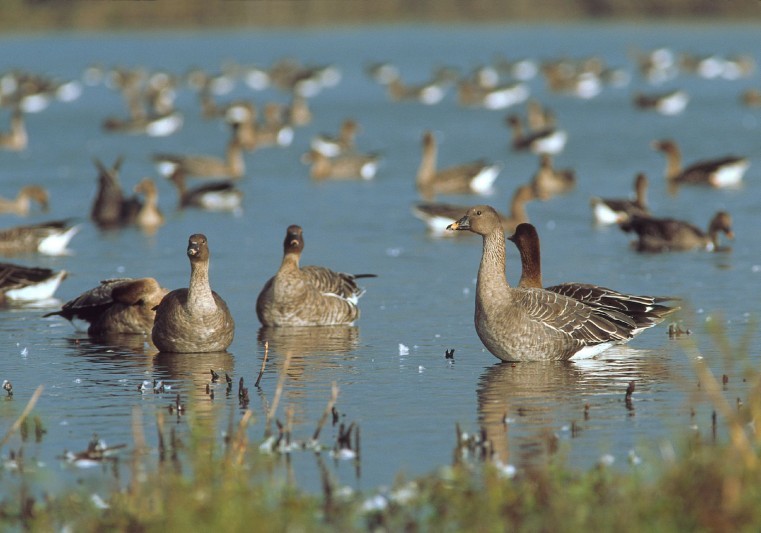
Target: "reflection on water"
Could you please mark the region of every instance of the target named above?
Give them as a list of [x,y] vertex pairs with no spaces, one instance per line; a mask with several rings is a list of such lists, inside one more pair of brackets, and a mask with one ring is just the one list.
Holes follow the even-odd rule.
[[[606,358],[596,360],[525,363],[518,364],[498,363],[488,368],[480,377],[477,391],[479,423],[491,442],[496,458],[504,464],[511,462],[517,466],[526,466],[543,459],[545,454],[556,449],[557,432],[570,424],[572,437],[585,428],[584,420],[589,418],[589,406],[595,396],[617,396],[624,399],[627,386],[633,380],[638,387],[654,381],[661,382],[669,372],[649,351],[620,346],[606,352]],[[615,416],[610,413],[595,412],[595,418]],[[625,409],[634,410],[634,403],[624,402]]]

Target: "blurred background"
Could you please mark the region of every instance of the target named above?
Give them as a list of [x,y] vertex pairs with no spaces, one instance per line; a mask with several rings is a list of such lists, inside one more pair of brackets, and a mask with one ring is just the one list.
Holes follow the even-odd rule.
[[4,0],[0,25],[1,31],[29,31],[49,29],[99,29],[224,27],[319,26],[343,24],[406,22],[506,22],[520,20],[534,21],[539,20],[556,21],[586,19],[694,19],[711,20],[717,17],[747,21],[748,17],[761,19],[761,3],[757,0],[641,0],[634,2],[627,0],[417,0],[271,0],[225,1],[210,2],[206,0],[132,1],[52,0]]

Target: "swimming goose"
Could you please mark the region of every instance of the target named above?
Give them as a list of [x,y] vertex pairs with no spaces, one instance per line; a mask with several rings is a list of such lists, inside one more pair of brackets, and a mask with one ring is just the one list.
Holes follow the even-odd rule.
[[144,199],[135,217],[135,223],[140,227],[148,232],[155,232],[164,222],[164,216],[158,206],[158,190],[153,179],[145,177],[134,187],[135,194],[142,194]]
[[119,157],[111,168],[106,168],[100,160],[94,158],[94,163],[98,170],[98,187],[89,217],[101,228],[105,229],[119,227],[132,223],[141,206],[140,202],[137,197],[125,198],[122,189],[119,179],[119,172],[124,159]]
[[185,177],[181,170],[177,170],[170,176],[170,180],[178,191],[178,208],[193,207],[213,211],[237,211],[242,207],[243,192],[230,180],[221,180],[203,184],[191,189],[187,189]]
[[30,210],[32,200],[38,203],[43,211],[48,210],[48,202],[49,196],[46,189],[38,185],[27,185],[20,189],[15,199],[8,199],[0,197],[0,214],[12,213],[21,216],[27,216]]
[[433,132],[425,131],[422,138],[422,156],[416,179],[417,187],[423,197],[430,199],[436,194],[465,194],[469,193],[486,194],[492,192],[492,186],[501,169],[501,165],[494,163],[488,163],[484,160],[448,167],[437,171],[437,145]]
[[231,124],[231,135],[227,146],[225,159],[207,155],[191,155],[155,154],[152,159],[156,164],[159,172],[166,177],[169,177],[179,169],[186,177],[221,178],[219,177],[234,179],[242,178],[245,173],[245,163],[243,155],[243,150],[238,133],[239,123],[235,122]]
[[365,154],[353,152],[330,157],[319,151],[312,149],[301,158],[304,163],[311,163],[310,170],[310,175],[313,179],[320,180],[330,179],[335,180],[342,180],[359,179],[370,180],[374,178],[377,172],[380,159],[380,155],[376,153]]
[[636,107],[643,110],[653,110],[663,115],[670,116],[676,115],[682,113],[686,108],[689,101],[689,96],[684,90],[675,90],[666,92],[649,94],[637,93],[633,96],[633,102]]
[[0,263],[0,304],[11,302],[27,302],[43,300],[52,298],[59,285],[67,276],[67,272],[63,270],[57,272],[47,268],[31,267],[9,263]]
[[332,136],[325,133],[316,135],[310,140],[310,147],[328,157],[334,157],[340,154],[354,150],[355,144],[355,137],[360,127],[354,119],[345,119],[342,123],[339,132],[337,136]]
[[[635,322],[636,328],[631,332],[634,336],[664,320],[666,316],[678,310],[678,307],[672,307],[662,304],[676,298],[632,295],[596,285],[584,283],[567,282],[543,288],[549,291],[564,295],[580,301],[603,312],[610,310],[624,314]],[[522,271],[518,287],[528,288],[529,287],[542,288],[540,241],[535,227],[528,223],[522,223],[517,226],[513,235],[507,238],[517,246],[521,257]],[[618,320],[615,314],[611,319]]]
[[26,149],[28,145],[28,138],[23,113],[19,106],[16,106],[11,116],[10,127],[9,131],[5,132],[0,132],[0,148],[11,151],[22,151]]
[[596,223],[605,225],[624,222],[634,215],[645,216],[649,216],[649,210],[647,204],[646,194],[648,185],[648,179],[644,173],[638,173],[635,177],[634,185],[635,195],[635,199],[603,198],[595,196],[590,199],[590,205]]
[[498,215],[491,206],[482,205],[470,208],[465,215],[448,228],[455,230],[467,230],[483,236],[483,250],[477,281],[475,309],[475,325],[478,336],[489,351],[502,361],[538,361],[593,357],[613,345],[631,338],[636,328],[634,321],[623,314],[613,311],[602,312],[577,300],[540,288],[511,288],[505,276],[506,250],[505,235]]
[[72,225],[69,219],[44,222],[31,225],[17,226],[0,230],[0,254],[8,255],[33,252],[37,252],[48,255],[62,255],[68,253],[67,246],[73,237],[80,229],[80,225]]
[[514,151],[530,151],[537,154],[550,154],[555,155],[563,151],[567,140],[567,134],[564,130],[553,127],[546,128],[528,133],[524,132],[523,125],[520,118],[516,114],[511,114],[505,119],[512,132],[512,141],[511,145]]
[[719,233],[724,233],[730,239],[734,239],[731,216],[726,211],[718,211],[709,223],[707,233],[690,223],[670,218],[659,218],[639,216],[634,216],[619,226],[624,232],[635,232],[639,238],[631,244],[637,251],[644,252],[684,251],[696,249],[702,249],[708,251],[727,251],[731,248],[719,246]]
[[300,267],[299,262],[304,246],[303,231],[299,225],[290,225],[287,230],[284,242],[284,253],[281,265],[277,273],[265,283],[258,296],[256,304],[257,315],[262,325],[271,327],[288,326],[310,326],[351,325],[361,316],[357,301],[365,292],[356,283],[357,278],[375,276],[371,274],[355,275],[333,271],[325,267],[315,266]]
[[115,334],[136,334],[149,335],[153,327],[156,307],[168,292],[153,278],[146,278],[117,278],[104,280],[97,286],[84,292],[75,298],[65,303],[60,310],[42,315],[45,317],[60,316],[73,323],[77,319],[88,323],[88,335],[101,336]]
[[[432,233],[438,236],[450,236],[463,235],[462,233],[446,231],[447,226],[459,219],[468,208],[467,206],[433,202],[420,202],[413,205],[412,211],[414,216],[425,222]],[[523,185],[516,188],[509,205],[509,211],[507,215],[498,212],[504,231],[512,232],[518,224],[529,221],[526,209],[526,203],[536,198],[531,185]]]
[[670,139],[655,141],[651,144],[652,148],[663,153],[666,157],[666,169],[665,176],[669,185],[669,191],[673,194],[679,185],[687,184],[696,185],[705,185],[717,188],[738,186],[750,164],[746,157],[730,156],[714,159],[698,161],[682,169],[682,160],[681,153],[676,142]]
[[542,200],[547,200],[553,196],[567,193],[576,187],[576,178],[573,169],[554,169],[551,155],[543,152],[539,157],[539,168],[532,178],[531,183],[535,196]]
[[209,251],[207,239],[203,234],[194,234],[189,237],[187,254],[190,261],[191,271],[189,286],[169,292],[161,301],[157,308],[151,336],[154,344],[161,352],[185,352],[192,353],[225,351],[233,341],[235,324],[232,316],[224,300],[211,289],[209,282]]

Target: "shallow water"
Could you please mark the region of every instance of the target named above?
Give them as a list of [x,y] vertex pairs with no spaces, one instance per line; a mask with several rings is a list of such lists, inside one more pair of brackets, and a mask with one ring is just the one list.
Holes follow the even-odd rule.
[[[255,442],[264,435],[264,420],[285,361],[291,357],[277,418],[293,408],[294,438],[310,438],[336,382],[340,420],[361,427],[361,473],[348,461],[328,464],[341,482],[363,490],[392,483],[398,473],[419,475],[451,462],[457,424],[471,434],[483,425],[501,459],[520,468],[542,458],[559,442],[570,463],[584,468],[608,453],[622,466],[631,453],[653,462],[677,433],[693,425],[704,434],[711,433],[710,406],[698,396],[697,379],[683,347],[694,342],[716,375],[727,374],[724,396],[732,403],[746,395],[745,366],[757,366],[761,234],[756,230],[761,209],[760,111],[739,106],[742,89],[761,86],[759,72],[739,81],[705,80],[687,76],[651,89],[635,72],[629,51],[667,45],[677,51],[728,55],[756,50],[757,28],[749,26],[628,25],[511,27],[379,27],[336,30],[19,36],[1,39],[0,72],[17,66],[64,79],[79,78],[88,64],[143,66],[182,74],[196,65],[217,72],[225,61],[266,66],[286,56],[308,64],[336,64],[343,74],[340,83],[312,98],[313,124],[297,130],[293,146],[246,154],[245,205],[242,215],[174,210],[175,195],[168,183],[159,183],[161,205],[169,220],[153,237],[134,229],[102,233],[86,220],[95,189],[94,156],[109,164],[123,154],[122,183],[130,188],[144,175],[155,175],[149,155],[162,151],[222,154],[227,134],[219,122],[202,120],[194,93],[181,88],[177,103],[186,116],[183,130],[167,138],[114,135],[99,130],[103,117],[127,113],[118,94],[101,85],[84,87],[83,97],[28,116],[30,148],[21,154],[0,152],[0,194],[11,197],[23,183],[42,182],[51,189],[52,210],[24,219],[2,215],[1,226],[75,216],[84,223],[65,257],[23,256],[9,260],[70,271],[57,296],[64,302],[108,277],[151,275],[170,288],[186,286],[189,270],[184,252],[189,234],[203,232],[210,238],[212,287],[227,300],[238,326],[228,354],[156,357],[141,339],[95,342],[60,319],[40,317],[61,304],[0,310],[1,378],[13,381],[15,395],[0,402],[0,427],[8,428],[39,384],[46,387],[36,409],[48,432],[25,452],[69,480],[82,474],[57,464],[63,450],[83,450],[94,432],[111,444],[132,444],[132,412],[138,406],[149,429],[178,393],[197,417],[216,421],[221,435],[230,416],[241,417],[236,382],[244,377],[256,421],[249,431]],[[483,349],[472,324],[474,290],[481,245],[479,238],[435,239],[410,215],[422,130],[433,129],[439,138],[442,166],[483,157],[504,163],[495,194],[487,199],[450,198],[465,205],[485,201],[503,210],[514,187],[530,178],[536,167],[535,156],[510,152],[503,112],[460,108],[451,92],[440,105],[394,104],[363,72],[367,62],[385,60],[397,63],[406,81],[424,81],[436,66],[454,66],[466,72],[498,54],[542,60],[598,54],[610,65],[632,72],[632,83],[587,100],[549,93],[540,77],[528,82],[533,95],[551,108],[571,138],[556,166],[575,168],[580,184],[572,194],[527,208],[542,237],[545,282],[590,281],[633,293],[673,295],[684,298],[683,326],[693,331],[689,338],[670,340],[665,324],[591,362],[506,366]],[[303,226],[306,244],[302,263],[379,275],[363,281],[362,316],[354,328],[261,331],[253,308],[258,291],[280,264],[283,234],[290,223]],[[638,170],[651,177],[650,202],[654,213],[689,219],[703,227],[717,208],[731,211],[737,236],[730,254],[638,255],[629,249],[627,234],[593,227],[587,199],[592,195],[626,196]],[[383,151],[384,160],[376,181],[313,184],[299,159],[314,133],[335,131],[347,116],[360,122],[359,149]],[[662,156],[649,149],[649,141],[666,135],[678,138],[687,161],[731,153],[748,155],[752,161],[743,188],[732,191],[685,189],[676,198],[665,195]],[[632,91],[683,87],[693,97],[684,115],[668,118],[632,109]],[[733,343],[749,335],[751,360],[726,360],[711,337],[708,326],[719,323]],[[293,454],[293,477],[305,488],[319,489],[319,468],[311,453]],[[258,103],[289,98],[274,89],[255,93],[241,84],[220,102],[243,96]],[[205,391],[212,370],[232,377],[235,386],[229,394],[224,383],[212,384],[214,400]],[[137,391],[143,380],[162,379],[172,389],[160,394]],[[262,363],[265,337],[269,342],[269,361],[258,391],[253,386]],[[508,280],[518,281],[517,252],[508,247]],[[331,446],[339,428],[325,427],[321,441]],[[629,382],[637,384],[631,405],[623,400]],[[186,417],[174,417],[180,430],[187,427]],[[446,349],[455,349],[454,362],[444,359]],[[148,442],[155,447],[155,431],[147,430]]]

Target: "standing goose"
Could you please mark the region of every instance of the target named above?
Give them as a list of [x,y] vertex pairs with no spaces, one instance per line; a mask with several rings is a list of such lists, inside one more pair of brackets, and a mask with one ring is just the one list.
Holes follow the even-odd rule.
[[[612,310],[617,313],[623,313],[635,322],[637,328],[632,331],[633,336],[663,321],[666,316],[679,309],[661,304],[674,299],[670,297],[657,297],[626,294],[612,289],[591,284],[571,282],[545,287],[546,290],[570,297],[601,311]],[[522,223],[517,226],[513,235],[507,238],[517,246],[521,257],[522,271],[518,287],[529,287],[542,288],[540,241],[538,234],[534,226],[528,223]]]
[[94,336],[104,336],[114,334],[134,334],[149,335],[153,327],[156,307],[168,291],[153,278],[120,278],[104,280],[96,287],[88,290],[63,305],[60,311],[48,313],[42,316],[61,316],[69,321],[82,320],[88,323],[88,334]]
[[11,213],[21,216],[27,216],[31,208],[31,202],[32,200],[38,203],[43,211],[47,211],[48,207],[49,196],[46,189],[38,185],[27,185],[20,189],[15,199],[8,199],[0,197],[0,214]]
[[[463,235],[458,233],[445,231],[447,226],[459,219],[468,208],[467,206],[433,202],[420,202],[412,206],[412,211],[414,216],[425,222],[431,232],[437,235],[445,236],[450,235]],[[513,194],[508,214],[498,213],[504,230],[511,233],[519,223],[528,222],[528,215],[526,211],[526,203],[536,198],[531,185],[522,185],[517,187]]]
[[177,289],[168,293],[157,307],[151,336],[154,344],[161,352],[184,352],[189,353],[225,351],[233,341],[235,325],[233,318],[224,300],[211,289],[209,282],[209,260],[210,256],[206,237],[201,234],[190,235],[187,252],[191,268],[189,287]]
[[303,232],[299,225],[292,225],[288,227],[284,243],[284,256],[278,272],[268,280],[258,295],[256,306],[257,315],[262,325],[270,327],[287,326],[308,326],[351,325],[361,316],[357,303],[364,292],[356,283],[357,278],[375,276],[370,274],[355,275],[333,271],[325,267],[315,266],[299,267],[299,260],[304,247]]
[[422,156],[417,175],[417,187],[422,196],[427,199],[431,199],[435,194],[465,194],[469,193],[486,194],[491,192],[493,184],[502,168],[499,164],[488,163],[482,160],[437,170],[437,145],[433,132],[427,131],[423,133],[422,146]]
[[668,218],[660,218],[636,216],[619,225],[624,232],[635,232],[639,238],[631,244],[638,252],[645,252],[686,251],[696,249],[716,252],[721,251],[729,251],[728,247],[719,246],[719,234],[723,233],[730,239],[734,238],[731,215],[724,211],[718,211],[709,223],[707,233],[689,222]]
[[649,216],[649,210],[647,204],[647,197],[648,179],[644,173],[638,173],[634,180],[635,199],[603,198],[594,196],[590,200],[590,204],[596,223],[606,225],[624,222],[634,215],[643,216]]
[[697,185],[707,185],[715,188],[734,187],[740,184],[750,164],[746,157],[730,156],[696,162],[682,169],[682,159],[681,152],[676,142],[670,139],[653,141],[652,148],[666,155],[666,168],[665,175],[669,188],[669,192],[674,194],[679,186],[684,184]]
[[31,267],[9,263],[0,263],[0,304],[11,302],[27,302],[44,300],[52,298],[59,285],[67,276],[67,272],[63,270],[57,272],[47,268]]
[[574,299],[540,288],[511,288],[505,276],[506,252],[505,235],[497,213],[491,206],[482,205],[470,208],[464,216],[450,226],[451,230],[469,230],[483,237],[483,250],[477,281],[475,309],[475,325],[478,336],[489,351],[502,361],[543,361],[593,357],[615,344],[624,342],[632,337],[637,326],[633,320],[622,313],[611,310],[603,312]]

